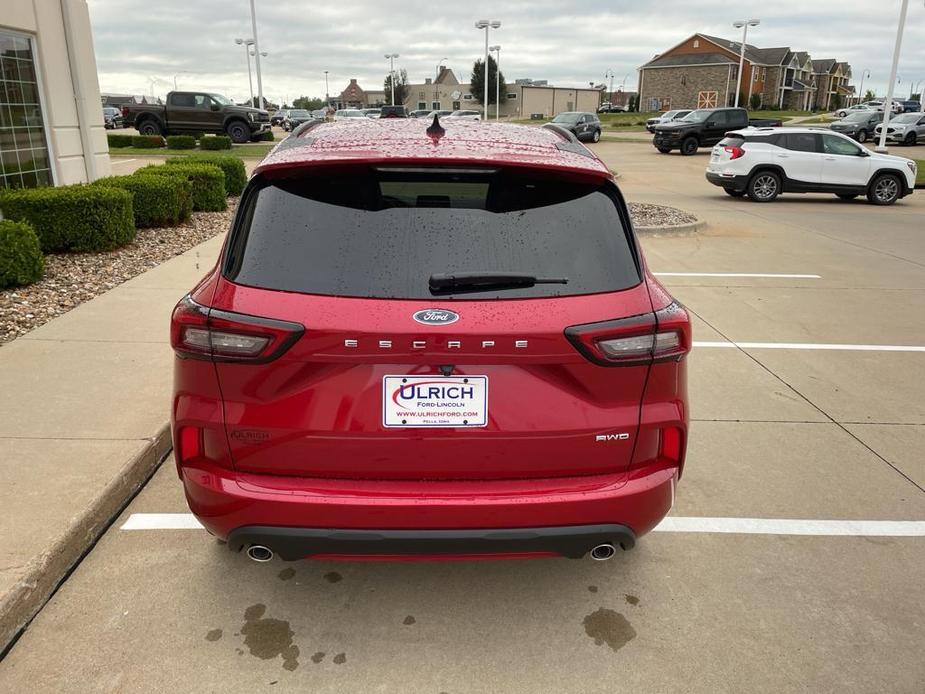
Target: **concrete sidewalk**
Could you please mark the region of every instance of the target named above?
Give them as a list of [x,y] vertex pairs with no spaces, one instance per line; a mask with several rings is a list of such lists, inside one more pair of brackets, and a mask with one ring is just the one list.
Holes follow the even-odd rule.
[[172,359],[168,330],[170,313],[177,300],[190,289],[215,261],[223,240],[221,234],[57,318],[0,349],[0,501],[4,511],[0,534],[0,653],[37,612],[75,564],[171,449],[168,428]]

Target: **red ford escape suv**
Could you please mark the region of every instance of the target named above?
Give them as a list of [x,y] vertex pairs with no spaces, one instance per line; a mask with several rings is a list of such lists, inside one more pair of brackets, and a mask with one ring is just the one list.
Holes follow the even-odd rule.
[[466,122],[360,120],[308,124],[284,141],[258,166],[243,195],[217,266],[175,307],[170,338],[176,354],[172,425],[176,460],[191,510],[209,531],[255,559],[447,557],[551,556],[610,558],[618,547],[628,549],[668,513],[685,457],[688,420],[686,358],[691,342],[689,315],[647,271],[624,200],[606,166],[564,130]]

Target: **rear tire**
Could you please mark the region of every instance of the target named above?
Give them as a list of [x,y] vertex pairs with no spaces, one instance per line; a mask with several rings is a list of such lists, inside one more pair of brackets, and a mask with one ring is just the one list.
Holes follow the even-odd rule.
[[240,121],[234,121],[229,123],[226,129],[226,133],[234,143],[239,144],[247,143],[250,139],[250,130],[246,124]]
[[837,197],[843,200],[852,200],[858,197],[858,194],[844,193],[836,193]]
[[857,134],[857,142],[862,143],[866,142],[867,138],[867,131],[865,130],[860,130]]
[[746,192],[742,191],[734,190],[726,188],[724,190],[726,194],[732,197],[736,198],[740,198],[745,196]]
[[891,205],[899,199],[902,184],[899,178],[894,174],[882,174],[875,177],[871,182],[868,189],[867,196],[868,201],[872,204],[882,206],[886,206]]
[[690,156],[696,154],[699,146],[698,140],[694,137],[689,137],[683,141],[681,147],[681,154],[685,156]]
[[657,147],[658,152],[662,154],[668,154],[671,152],[671,148]]
[[913,132],[908,134],[903,143],[907,146],[913,146],[917,144],[917,134]]
[[595,130],[592,135],[592,142],[595,143],[599,142],[601,138],[601,131],[599,130]]
[[146,119],[138,128],[139,135],[152,136],[164,135],[158,123],[152,119]]
[[747,189],[748,196],[752,201],[761,203],[770,202],[776,199],[780,192],[781,186],[781,179],[779,175],[772,171],[758,171],[749,182]]

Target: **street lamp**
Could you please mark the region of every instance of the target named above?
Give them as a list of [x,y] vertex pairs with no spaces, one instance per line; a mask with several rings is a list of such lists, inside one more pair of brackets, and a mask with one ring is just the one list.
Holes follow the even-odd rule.
[[325,100],[325,104],[326,110],[330,108],[329,86],[328,81],[328,72],[330,71],[324,70],[325,80],[325,92],[326,96]]
[[489,47],[489,32],[491,28],[497,29],[501,27],[501,22],[497,20],[488,20],[482,19],[475,22],[475,28],[480,30],[484,29],[485,33],[485,42],[484,65],[483,76],[484,90],[483,113],[483,118],[488,121],[488,69]]
[[867,69],[861,71],[861,80],[858,92],[857,104],[861,103],[861,100],[864,96],[863,86],[865,77],[870,77],[870,71]]
[[748,26],[757,26],[761,23],[759,19],[752,19],[750,20],[741,20],[733,22],[733,28],[743,28],[743,36],[740,51],[740,57],[736,89],[735,101],[734,106],[738,106],[739,102],[741,85],[744,63],[744,56],[747,37]]
[[257,80],[258,90],[259,108],[265,109],[265,104],[263,96],[262,85],[261,65],[260,60],[262,53],[260,52],[258,38],[255,7],[255,0],[250,0],[250,7],[251,13],[253,42],[255,54],[255,65]]
[[500,55],[501,45],[490,46],[490,51],[495,52],[496,54],[496,121],[500,120]]
[[251,58],[250,46],[254,45],[254,40],[250,38],[246,39],[240,38],[236,38],[234,43],[245,46],[250,96],[249,106],[253,106],[254,102],[254,96],[252,79],[251,74],[251,69],[250,56]]
[[888,121],[892,113],[892,108],[893,96],[897,75],[898,63],[908,6],[908,0],[902,0],[894,50],[889,81],[888,92],[884,105],[883,118],[879,143],[875,149],[877,152],[884,153],[889,152],[886,146],[887,126]]
[[605,79],[609,79],[609,91],[607,100],[610,105],[611,111],[613,108],[613,80],[615,75],[612,69],[608,69],[604,75]]
[[400,57],[396,52],[391,54],[385,54],[384,57],[390,61],[390,72],[389,74],[391,90],[391,105],[395,105],[394,73],[394,59]]

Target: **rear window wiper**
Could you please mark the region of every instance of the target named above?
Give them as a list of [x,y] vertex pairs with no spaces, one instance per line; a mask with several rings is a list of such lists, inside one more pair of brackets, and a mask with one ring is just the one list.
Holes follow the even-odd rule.
[[538,284],[568,284],[568,278],[541,278],[525,273],[503,272],[486,272],[470,272],[447,274],[432,274],[429,279],[429,289],[432,294],[487,291],[526,288],[532,287]]

